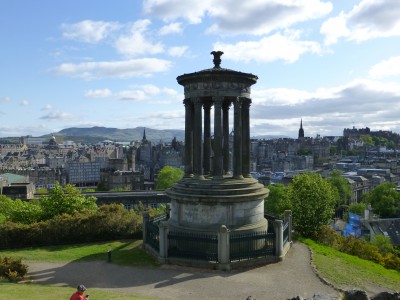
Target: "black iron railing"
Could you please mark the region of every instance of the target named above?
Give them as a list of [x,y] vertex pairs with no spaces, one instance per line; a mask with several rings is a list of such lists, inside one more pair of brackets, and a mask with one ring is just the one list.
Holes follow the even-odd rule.
[[159,228],[158,226],[159,222],[166,219],[166,214],[163,214],[151,219],[146,223],[146,241],[153,249],[157,250],[157,253],[159,250]]
[[283,229],[283,246],[285,246],[285,245],[289,240],[289,224],[287,221],[285,224],[284,222]]
[[218,239],[217,235],[205,234],[188,233],[180,232],[169,232],[168,237],[168,243],[169,247],[168,252],[168,256],[175,257],[192,259],[201,260],[212,262],[218,262]]
[[234,261],[246,260],[256,258],[268,256],[274,256],[276,252],[275,245],[275,234],[266,232],[253,232],[255,233],[235,234],[230,235],[230,258],[231,262]]

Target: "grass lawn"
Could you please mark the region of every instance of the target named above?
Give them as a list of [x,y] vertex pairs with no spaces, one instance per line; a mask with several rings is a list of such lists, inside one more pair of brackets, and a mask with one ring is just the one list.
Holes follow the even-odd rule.
[[[16,300],[41,300],[68,299],[76,290],[76,288],[66,287],[47,286],[43,285],[29,284],[23,284],[9,283],[0,281],[0,300],[7,300],[11,299]],[[151,298],[147,298],[136,295],[130,295],[105,291],[101,290],[91,289],[87,291],[90,296],[90,299],[101,300],[107,300],[111,299],[116,300],[138,300],[153,299]]]
[[[89,244],[56,246],[39,248],[31,248],[7,250],[0,251],[0,256],[10,256],[14,258],[21,258],[23,263],[27,261],[66,262],[78,262],[101,260],[108,260],[108,251],[112,250],[112,263],[128,266],[138,266],[155,267],[157,264],[154,258],[141,249],[142,240],[134,241],[114,241]],[[62,299],[69,299],[70,295],[76,290],[76,287],[62,287],[46,285],[40,285],[28,283],[10,283],[4,280],[0,282],[0,300],[10,299],[17,300]],[[91,299],[102,300],[110,299],[125,300],[152,299],[134,295],[128,295],[120,293],[115,293],[102,290],[90,289],[89,293]]]
[[131,266],[156,266],[157,264],[154,258],[141,249],[141,240],[137,240],[135,241],[114,241],[88,244],[56,246],[36,248],[30,248],[7,250],[0,251],[0,256],[11,256],[14,258],[20,258],[24,261],[35,261],[58,262],[77,262],[103,260],[108,260],[108,251],[111,250],[111,254],[112,262],[117,264]]
[[301,240],[310,247],[314,254],[314,263],[320,275],[334,285],[342,288],[355,287],[367,290],[369,286],[378,286],[393,291],[400,291],[400,272],[387,269],[378,264],[350,255],[346,254],[325,246],[318,244],[313,241],[308,239]]

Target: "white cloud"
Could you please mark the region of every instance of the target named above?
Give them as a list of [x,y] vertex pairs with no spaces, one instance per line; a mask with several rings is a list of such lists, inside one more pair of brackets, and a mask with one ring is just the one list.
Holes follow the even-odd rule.
[[223,49],[224,53],[224,58],[239,61],[243,61],[247,62],[251,61],[264,62],[269,62],[279,60],[284,60],[285,62],[292,63],[298,60],[301,55],[307,53],[313,53],[318,54],[322,52],[320,46],[317,42],[299,40],[299,32],[291,31],[284,35],[279,34],[275,34],[271,36],[264,37],[258,41],[243,41],[232,44],[218,42],[213,45],[213,50],[218,50]]
[[153,104],[155,103],[159,104],[163,104],[170,103],[171,100],[181,99],[183,97],[176,90],[169,88],[161,88],[151,84],[136,86],[129,90],[122,91],[116,94],[120,100],[129,101],[146,101]]
[[168,35],[174,33],[178,33],[182,32],[182,24],[178,22],[174,22],[164,26],[159,30],[159,34],[162,35]]
[[93,79],[109,77],[124,78],[128,78],[140,76],[149,76],[154,73],[165,72],[171,67],[171,61],[153,58],[144,58],[142,59],[135,59],[123,61],[97,62],[91,62],[75,64],[69,63],[65,63],[53,69],[52,71],[57,74],[64,75],[86,79]]
[[72,115],[68,113],[60,111],[52,111],[41,117],[39,118],[41,119],[55,121],[76,120],[76,118]]
[[179,19],[184,19],[193,24],[201,23],[203,18],[207,16],[211,18],[214,22],[209,29],[210,32],[237,34],[240,33],[263,34],[268,33],[275,29],[282,28],[287,28],[296,23],[325,16],[332,10],[332,4],[329,2],[323,2],[319,0],[269,0],[271,1],[259,0],[246,1],[240,0],[222,0],[218,1],[206,0],[145,0],[143,4],[144,12],[159,17],[165,21],[169,21]]
[[31,103],[27,100],[21,100],[20,103],[21,106],[27,106]]
[[373,78],[380,78],[388,76],[393,76],[400,75],[400,56],[395,56],[397,57],[392,57],[377,64],[371,67],[369,71],[369,75]]
[[146,14],[150,14],[161,18],[165,21],[169,21],[174,20],[180,18],[186,19],[189,23],[194,24],[201,23],[203,17],[206,13],[209,7],[211,7],[214,5],[219,5],[219,3],[224,1],[213,2],[212,0],[204,0],[200,1],[196,0],[143,0],[143,9]]
[[41,108],[41,111],[45,111],[50,110],[54,108],[54,106],[50,104],[47,104],[45,107]]
[[365,41],[370,39],[395,36],[400,36],[400,1],[396,0],[363,0],[357,5],[355,5],[351,11],[347,13],[341,12],[338,16],[328,19],[321,27],[320,32],[325,35],[325,43],[329,45],[337,42],[341,38],[346,38],[347,40],[359,42]]
[[62,24],[63,34],[64,38],[70,39],[77,40],[89,43],[96,43],[104,39],[112,32],[120,28],[122,26],[116,22],[107,22],[99,21],[85,20],[80,22],[72,24]]
[[177,47],[172,47],[168,49],[168,54],[171,56],[176,57],[180,57],[184,55],[187,52],[188,46],[175,46]]
[[9,97],[0,97],[0,103],[7,103],[11,102],[11,98]]
[[116,41],[114,45],[117,51],[122,54],[126,56],[131,57],[142,55],[150,55],[162,53],[164,52],[164,45],[160,42],[153,43],[150,39],[149,35],[147,34],[148,28],[151,24],[151,21],[147,19],[136,21],[131,27],[128,34],[119,37]]
[[254,89],[253,94],[252,116],[251,123],[253,127],[252,134],[260,134],[269,128],[269,134],[277,134],[288,131],[290,125],[294,129],[293,136],[296,136],[300,119],[303,118],[303,125],[306,121],[308,133],[327,135],[340,134],[346,126],[351,126],[355,122],[355,126],[362,127],[374,127],[374,130],[382,129],[399,131],[400,123],[398,116],[400,112],[400,104],[398,100],[400,96],[400,83],[389,83],[364,79],[356,79],[344,85],[327,88],[321,88],[314,91],[310,91],[282,88],[260,90]]
[[112,94],[111,90],[107,89],[103,89],[89,90],[85,92],[84,96],[88,98],[105,98],[111,96]]

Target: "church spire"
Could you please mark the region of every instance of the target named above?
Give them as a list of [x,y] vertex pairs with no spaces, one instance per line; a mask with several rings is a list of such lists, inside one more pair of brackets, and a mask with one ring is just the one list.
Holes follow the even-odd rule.
[[143,135],[142,142],[146,142],[147,141],[146,136],[145,127],[144,130]]
[[304,138],[304,130],[302,124],[302,117],[301,119],[300,128],[298,134],[298,138],[301,139],[299,138]]

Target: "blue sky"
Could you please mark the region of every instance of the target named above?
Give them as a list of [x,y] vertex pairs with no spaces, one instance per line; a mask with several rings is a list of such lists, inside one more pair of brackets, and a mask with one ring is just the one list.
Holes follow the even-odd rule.
[[251,135],[283,135],[296,138],[302,117],[306,136],[341,135],[344,128],[369,126],[372,130],[390,130],[400,133],[400,0],[248,0],[120,0],[116,1],[80,0],[1,0],[0,6],[0,136],[42,135],[70,127],[84,127],[101,126],[121,128],[132,128],[140,126],[157,129],[184,129],[183,88],[175,82],[177,76],[213,67],[211,51],[220,50],[224,52],[221,67],[258,75],[259,79],[252,89],[251,124]]

